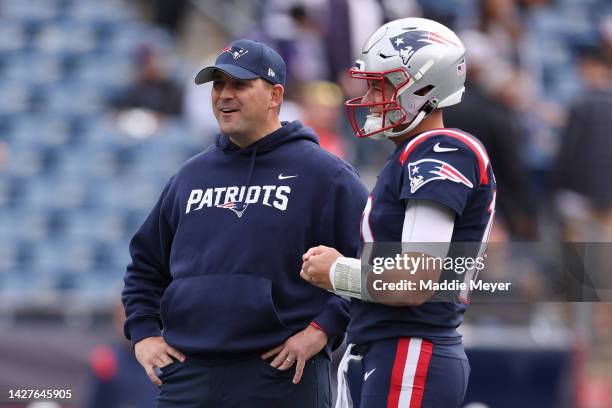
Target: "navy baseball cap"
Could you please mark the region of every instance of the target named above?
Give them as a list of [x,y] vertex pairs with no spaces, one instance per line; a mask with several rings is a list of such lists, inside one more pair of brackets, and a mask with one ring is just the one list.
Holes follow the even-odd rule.
[[233,42],[229,45],[225,47],[221,53],[217,58],[214,65],[206,67],[199,72],[195,79],[195,84],[202,84],[213,80],[213,75],[215,70],[219,70],[235,78],[245,80],[261,78],[273,84],[285,85],[286,71],[286,66],[281,56],[271,48],[263,43],[246,39],[241,39]]

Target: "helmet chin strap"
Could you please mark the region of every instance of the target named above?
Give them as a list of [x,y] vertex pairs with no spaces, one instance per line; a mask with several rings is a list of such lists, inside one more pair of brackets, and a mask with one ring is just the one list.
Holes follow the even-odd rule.
[[[394,132],[392,129],[377,133],[370,136],[371,139],[380,140],[401,136],[406,134],[418,126],[426,116],[434,110],[438,103],[438,99],[433,99],[427,102],[426,102],[417,115],[410,123],[408,127],[399,131]],[[365,123],[363,129],[365,133],[375,132],[383,127],[382,116],[368,115]]]
[[410,123],[406,128],[399,131],[395,132],[391,129],[383,132],[385,138],[389,138],[398,137],[406,134],[416,128],[422,121],[425,117],[435,110],[438,105],[439,100],[435,98],[426,102],[419,111],[417,115]]
[[[415,118],[406,129],[402,129],[401,131],[394,132],[393,130],[389,130],[373,134],[369,138],[376,140],[383,140],[389,138],[398,137],[403,135],[407,133],[416,127],[424,118],[427,114],[425,111],[421,110]],[[362,130],[366,133],[371,133],[377,131],[383,127],[382,117],[374,115],[368,115]]]
[[400,131],[395,132],[391,129],[383,132],[386,138],[398,137],[406,134],[418,126],[428,113],[422,109],[415,118],[410,124],[407,128],[403,129]]

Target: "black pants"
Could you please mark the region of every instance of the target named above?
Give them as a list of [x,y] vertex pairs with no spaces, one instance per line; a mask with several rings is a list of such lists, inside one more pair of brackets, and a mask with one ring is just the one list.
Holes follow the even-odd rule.
[[300,384],[295,385],[292,381],[295,371],[295,366],[287,371],[278,370],[270,366],[270,360],[264,361],[258,356],[243,360],[214,365],[188,360],[184,363],[175,362],[161,369],[159,377],[163,383],[157,401],[157,408],[275,408],[329,408],[331,404],[330,373],[330,362],[325,356],[318,355],[307,361]]

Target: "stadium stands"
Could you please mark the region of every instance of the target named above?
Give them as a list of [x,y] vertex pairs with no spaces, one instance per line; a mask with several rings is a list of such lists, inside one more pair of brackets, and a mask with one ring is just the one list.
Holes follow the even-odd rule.
[[122,1],[64,0],[41,0],[37,1],[5,0],[0,5],[0,93],[0,141],[8,145],[8,164],[0,168],[0,300],[4,311],[14,311],[43,303],[47,307],[60,311],[76,298],[94,308],[106,308],[115,303],[127,261],[129,239],[157,198],[164,184],[185,159],[202,149],[204,140],[184,123],[170,121],[149,139],[134,139],[118,130],[111,121],[105,102],[113,93],[130,80],[132,72],[132,52],[144,41],[169,50],[171,43],[166,33],[141,22],[130,4]]

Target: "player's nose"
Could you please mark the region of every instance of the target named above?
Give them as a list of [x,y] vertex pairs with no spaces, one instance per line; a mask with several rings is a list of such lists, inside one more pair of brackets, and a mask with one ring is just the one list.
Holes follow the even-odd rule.
[[[366,93],[363,97],[361,103],[364,104],[371,104],[380,103],[381,101],[380,94],[374,90],[373,89],[372,87],[369,87]],[[375,105],[371,107],[370,106],[370,111],[375,112],[381,112],[382,110],[382,106],[380,105]]]
[[372,89],[373,88],[369,87],[368,88],[366,92],[362,98],[362,103],[366,103],[366,104],[375,102],[374,101],[374,99]]

